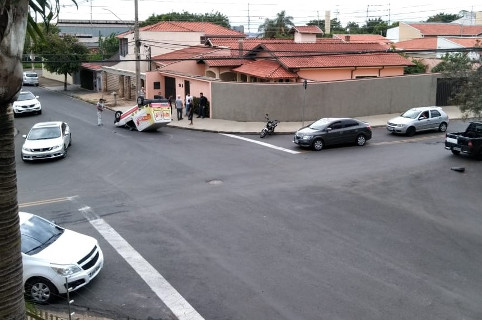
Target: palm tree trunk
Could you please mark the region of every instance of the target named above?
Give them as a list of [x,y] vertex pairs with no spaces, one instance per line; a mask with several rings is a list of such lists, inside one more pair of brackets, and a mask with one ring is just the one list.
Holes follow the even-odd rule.
[[67,73],[64,73],[64,91],[67,91]]
[[15,159],[13,117],[11,103],[7,108],[0,106],[0,258],[0,319],[24,319],[25,310],[25,306],[23,294],[23,281],[22,258],[20,251],[20,236],[18,212]]
[[12,104],[22,85],[22,69],[21,60],[26,30],[29,0],[2,0],[0,4],[0,48],[0,95],[0,258],[0,319],[25,319],[25,304],[23,294],[23,275],[17,197],[17,183],[15,162],[14,125],[12,109]]

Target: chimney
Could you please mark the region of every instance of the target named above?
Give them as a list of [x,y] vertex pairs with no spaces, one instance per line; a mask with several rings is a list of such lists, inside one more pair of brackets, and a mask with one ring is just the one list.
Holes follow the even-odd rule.
[[350,41],[350,35],[345,35],[345,41],[348,42]]
[[330,29],[331,31],[331,26],[330,11],[325,11],[325,35],[327,34],[331,34]]
[[239,49],[239,57],[243,57],[244,53],[243,55],[243,39],[239,39],[238,41]]

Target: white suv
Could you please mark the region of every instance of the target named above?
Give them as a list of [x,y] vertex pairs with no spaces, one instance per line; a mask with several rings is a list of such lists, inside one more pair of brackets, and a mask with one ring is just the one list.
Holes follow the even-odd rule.
[[38,86],[39,84],[38,74],[34,72],[23,72],[23,85],[31,85]]
[[21,236],[21,248],[23,263],[23,277],[25,292],[28,298],[37,303],[45,304],[51,301],[58,295],[67,293],[66,282],[71,292],[86,285],[100,272],[104,262],[103,254],[96,239],[58,226],[52,222],[33,214],[23,212],[19,212]]

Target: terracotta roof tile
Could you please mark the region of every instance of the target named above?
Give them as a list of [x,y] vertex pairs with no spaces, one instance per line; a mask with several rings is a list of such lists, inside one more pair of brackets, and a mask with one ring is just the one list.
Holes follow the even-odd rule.
[[240,39],[232,38],[211,38],[207,40],[209,44],[215,47],[224,47],[231,48],[235,50],[239,53],[239,49],[240,45],[242,46],[243,54],[247,53],[252,50],[257,46],[263,43],[293,43],[293,40],[289,39],[268,39],[252,38],[248,38],[242,39],[242,42],[240,44]]
[[207,65],[211,67],[237,67],[250,62],[253,60],[241,59],[225,58],[221,58],[215,59],[211,57],[205,57],[207,58],[203,58],[203,60],[206,64]]
[[155,56],[152,58],[156,63],[158,65],[162,66],[176,62],[185,59],[193,59],[197,58],[199,59],[206,55],[212,56],[216,55],[221,56],[225,56],[229,57],[229,51],[226,53],[226,50],[203,46],[193,46],[190,47]]
[[226,36],[240,38],[246,38],[245,34],[230,29],[222,26],[207,22],[190,22],[168,21],[162,21],[155,24],[143,27],[138,30],[141,31],[168,32],[201,32],[208,36],[213,36],[222,37]]
[[245,64],[233,70],[233,71],[265,79],[295,78],[298,78],[298,75],[289,71],[285,70],[278,62],[270,60],[260,60]]
[[380,35],[370,34],[335,34],[334,33],[333,38],[348,42],[355,43],[373,42],[377,42],[385,44],[390,43],[391,41],[384,37]]
[[323,32],[318,26],[314,25],[309,25],[311,26],[295,26],[290,30],[293,32],[295,30],[299,32],[300,33],[319,34],[323,34]]
[[82,63],[81,66],[86,69],[93,70],[93,71],[100,70],[102,69],[102,65],[95,63]]
[[330,43],[302,43],[280,44],[263,44],[264,49],[268,51],[275,56],[279,57],[289,55],[289,56],[296,55],[316,54],[325,53],[337,53],[360,52],[385,52],[390,47],[377,43],[355,43],[333,42]]
[[403,41],[398,42],[393,44],[398,49],[411,50],[409,49],[416,50],[433,50],[437,49],[437,38],[435,37],[431,37],[427,38],[421,38]]
[[406,66],[413,65],[412,62],[396,53],[378,53],[376,54],[373,53],[369,54],[361,54],[339,55],[311,56],[313,57],[283,57],[279,58],[280,63],[288,69],[309,68],[328,68],[351,67],[372,67],[395,66]]
[[450,41],[460,45],[461,46],[468,48],[479,46],[482,46],[482,37],[466,38],[447,37],[446,39]]
[[476,36],[482,34],[482,25],[466,25],[446,23],[408,23],[408,25],[414,28],[419,30],[423,36],[444,36],[448,35],[457,36]]

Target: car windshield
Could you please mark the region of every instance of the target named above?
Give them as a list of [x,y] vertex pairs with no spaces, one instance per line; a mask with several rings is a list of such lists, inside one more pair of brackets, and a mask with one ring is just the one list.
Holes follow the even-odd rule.
[[416,119],[420,112],[419,110],[411,109],[402,114],[401,116],[405,118]]
[[61,136],[60,128],[58,127],[45,127],[43,128],[33,128],[29,133],[27,139],[30,140],[37,140],[52,139],[57,138]]
[[308,127],[315,130],[321,130],[329,123],[328,119],[324,118],[313,123]]
[[32,216],[29,220],[21,224],[20,228],[21,232],[21,251],[26,254],[30,255],[35,254],[41,251],[52,243],[59,238],[64,231],[63,229],[50,222],[46,220],[36,216]]
[[21,92],[17,99],[17,101],[19,101],[32,100],[36,98],[31,92]]

